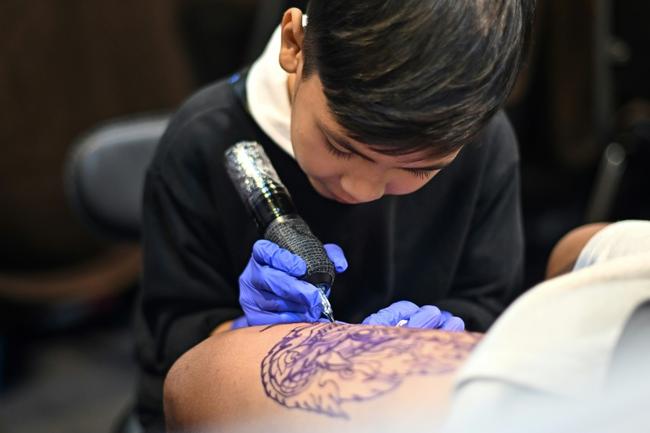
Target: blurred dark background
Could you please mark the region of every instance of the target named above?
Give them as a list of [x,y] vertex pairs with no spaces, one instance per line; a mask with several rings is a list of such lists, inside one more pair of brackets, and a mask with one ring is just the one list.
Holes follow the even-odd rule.
[[[0,238],[0,433],[63,432],[106,432],[120,430],[131,401],[135,373],[129,324],[134,290],[137,285],[140,257],[137,242],[115,242],[95,235],[75,216],[64,194],[63,172],[73,145],[80,136],[108,119],[172,112],[193,90],[232,73],[258,56],[287,6],[303,7],[306,1],[242,0],[153,0],[121,1],[77,0],[33,2],[3,0],[0,7]],[[522,194],[526,237],[527,287],[541,281],[549,251],[565,232],[588,221],[650,218],[650,59],[648,55],[650,2],[631,0],[538,0],[535,42],[529,61],[507,106],[519,138],[522,157]]]

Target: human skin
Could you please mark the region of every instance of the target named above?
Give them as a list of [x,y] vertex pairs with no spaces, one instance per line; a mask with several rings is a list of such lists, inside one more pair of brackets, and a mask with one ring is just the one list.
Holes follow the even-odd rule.
[[593,223],[576,228],[568,233],[556,244],[551,253],[547,264],[546,275],[546,279],[550,279],[561,275],[570,272],[573,268],[582,250],[593,236],[606,227],[609,223]]
[[[368,145],[350,138],[344,128],[338,124],[331,113],[318,74],[314,73],[308,79],[303,79],[304,54],[303,50],[304,30],[302,23],[303,14],[298,8],[291,8],[285,12],[281,24],[282,43],[279,60],[280,66],[288,73],[287,88],[291,105],[291,138],[296,161],[315,190],[321,195],[332,200],[347,204],[359,204],[376,200],[385,195],[405,195],[416,191],[424,186],[456,158],[458,151],[440,158],[425,157],[422,152],[396,156],[387,156],[375,151]],[[223,323],[214,330],[213,335],[230,329],[233,321]]]
[[[287,74],[287,90],[291,107],[291,141],[296,161],[314,189],[323,197],[346,204],[359,204],[377,200],[386,195],[404,195],[412,193],[423,187],[457,157],[458,151],[436,158],[418,152],[405,155],[393,156],[384,155],[372,149],[368,144],[352,139],[342,126],[335,120],[328,106],[321,82],[316,72],[305,79],[302,73],[304,62],[303,44],[304,40],[303,15],[299,8],[291,8],[284,13],[281,24],[282,45],[280,51],[279,63]],[[233,321],[227,321],[218,326],[212,333],[216,334],[230,330]]]
[[482,336],[466,332],[452,333],[444,331],[342,324],[317,323],[276,325],[269,328],[251,327],[212,336],[189,351],[174,364],[165,381],[164,402],[168,431],[304,432],[306,424],[310,433],[322,431],[410,431],[431,431],[444,420],[453,380],[457,371]]
[[[348,399],[338,405],[335,415],[309,407],[295,407],[301,402],[309,401],[305,392],[290,400],[277,398],[277,393],[267,393],[269,380],[264,381],[265,360],[273,360],[283,353],[282,345],[290,346],[296,339],[290,336],[297,330],[303,334],[317,330],[324,324],[285,324],[268,328],[252,327],[215,334],[186,353],[172,367],[165,382],[164,399],[166,418],[170,431],[189,430],[196,426],[209,424],[218,427],[215,431],[255,432],[259,431],[304,432],[307,424],[310,432],[410,431],[433,431],[444,419],[454,377],[480,339],[479,334],[356,325],[343,325],[332,333],[350,335],[365,329],[383,330],[405,342],[405,347],[387,341],[383,347],[379,358],[364,355],[363,351],[353,360],[354,371],[361,371],[365,365],[379,365],[382,372],[400,372],[397,385],[386,390],[386,382],[378,384],[355,380],[332,379],[345,385],[346,395],[357,394],[366,398]],[[572,230],[556,245],[549,260],[548,278],[569,272],[586,243],[608,224],[592,224]],[[316,365],[340,365],[331,346],[306,345],[316,355],[313,360]],[[432,368],[419,374],[408,373],[408,359],[421,358]],[[407,354],[406,358],[394,355]]]
[[279,62],[288,75],[287,87],[291,104],[291,139],[296,160],[316,191],[326,198],[349,204],[358,204],[376,200],[385,195],[403,195],[412,193],[425,185],[443,168],[451,163],[457,155],[458,151],[437,159],[419,152],[396,156],[384,155],[374,150],[367,144],[352,139],[342,126],[337,123],[330,111],[318,74],[314,73],[305,79],[302,74],[304,63],[302,13],[299,9],[293,8],[285,12],[281,25],[282,42]]

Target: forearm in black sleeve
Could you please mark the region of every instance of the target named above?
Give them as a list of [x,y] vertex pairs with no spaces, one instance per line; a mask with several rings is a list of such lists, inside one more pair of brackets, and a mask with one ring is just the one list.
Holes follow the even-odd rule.
[[202,214],[184,202],[170,187],[160,174],[151,169],[146,180],[143,210],[143,277],[136,312],[135,328],[137,343],[137,352],[141,370],[138,407],[142,419],[150,418],[153,422],[162,421],[162,384],[165,375],[173,363],[186,351],[207,337],[218,324],[242,314],[237,297],[237,291],[228,257],[223,249],[218,228],[219,221],[216,215]]

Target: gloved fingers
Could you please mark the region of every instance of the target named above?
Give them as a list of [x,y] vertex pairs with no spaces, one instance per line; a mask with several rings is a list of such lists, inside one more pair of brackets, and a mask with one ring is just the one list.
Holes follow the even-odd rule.
[[[303,305],[298,306],[290,303],[285,304],[285,310],[279,303],[274,306],[265,305],[261,308],[258,304],[259,298],[253,299],[239,299],[246,316],[248,326],[259,325],[268,325],[278,323],[309,322],[316,322],[322,315],[322,308],[320,305],[307,308]],[[291,308],[298,308],[302,311],[292,311]],[[267,308],[277,308],[277,311],[272,311]]]
[[299,303],[286,299],[269,292],[260,292],[258,296],[254,297],[253,301],[261,311],[276,312],[287,312],[306,313],[310,312],[313,308],[311,304]]
[[298,256],[270,241],[262,239],[255,242],[252,255],[254,260],[261,265],[266,265],[292,276],[297,277],[303,276],[307,270],[306,262]]
[[338,245],[334,244],[325,244],[323,246],[329,258],[334,265],[335,269],[337,273],[341,273],[345,271],[348,267],[348,263],[343,251]]
[[251,317],[248,321],[250,326],[267,325],[271,325],[285,323],[314,322],[317,320],[308,315],[291,312],[275,313],[268,313],[262,312]]
[[445,310],[441,311],[441,316],[440,327],[450,319],[453,317],[453,314],[447,311],[443,311]]
[[289,277],[281,271],[271,268],[264,269],[264,282],[257,286],[278,296],[279,297],[288,301],[309,306],[313,306],[320,303],[320,298],[319,289],[313,285],[293,277]]
[[404,319],[409,319],[411,315],[418,311],[419,307],[415,303],[408,301],[398,301],[385,308],[379,311],[377,314],[380,314],[387,318],[390,318],[391,323],[397,324],[400,321]]
[[406,325],[405,326],[410,328],[429,329],[438,329],[443,323],[442,319],[443,317],[439,308],[431,305],[425,305],[418,309],[415,313],[411,315]]
[[412,314],[413,314],[420,308],[415,304],[409,301],[398,301],[372,315],[363,320],[362,324],[367,325],[374,325],[395,326],[403,319],[408,320]]
[[464,322],[461,318],[454,316],[453,316],[446,321],[440,329],[452,332],[458,332],[463,331],[465,330],[465,326]]
[[[328,318],[322,317],[317,320],[318,323],[332,323]],[[348,324],[350,323],[337,320],[334,320],[336,321],[332,324],[341,325],[350,325]]]

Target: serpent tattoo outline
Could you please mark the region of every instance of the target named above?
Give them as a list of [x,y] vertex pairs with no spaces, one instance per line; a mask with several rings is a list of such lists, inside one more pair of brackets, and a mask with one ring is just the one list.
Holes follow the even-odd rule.
[[456,369],[457,362],[465,357],[481,338],[478,334],[462,333],[427,332],[394,328],[325,323],[302,325],[293,329],[267,353],[261,364],[261,379],[266,395],[281,405],[291,409],[301,409],[325,415],[347,419],[348,415],[341,406],[346,403],[371,400],[396,389],[409,376],[435,375],[448,373]]

